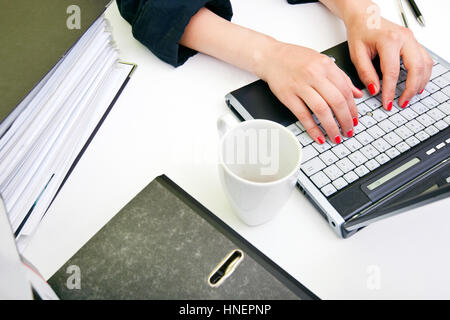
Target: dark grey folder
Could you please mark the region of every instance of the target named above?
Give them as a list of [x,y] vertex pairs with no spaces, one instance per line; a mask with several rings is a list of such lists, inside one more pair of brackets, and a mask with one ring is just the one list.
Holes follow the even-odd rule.
[[[14,1],[1,1],[0,8],[0,91],[1,95],[0,106],[0,123],[38,83],[47,73],[68,51],[97,18],[104,12],[106,6],[111,0],[18,0]],[[72,11],[67,9],[72,5],[77,5],[80,10],[80,28],[68,29],[66,21],[71,18]]]
[[[264,255],[179,187],[166,176],[160,176],[148,185],[79,250],[48,282],[61,299],[318,299],[315,295]],[[228,276],[221,279],[229,270],[216,267],[225,266],[233,257],[228,254],[238,252],[239,263]],[[78,288],[74,284],[74,269],[79,271]],[[219,286],[213,286],[218,279]]]

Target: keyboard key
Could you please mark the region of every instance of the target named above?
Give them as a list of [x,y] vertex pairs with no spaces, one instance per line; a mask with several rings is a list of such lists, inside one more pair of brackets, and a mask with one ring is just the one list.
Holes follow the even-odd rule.
[[302,146],[305,146],[315,141],[311,138],[307,132],[304,132],[297,136],[297,138]]
[[359,132],[364,132],[362,131],[366,130],[366,128],[363,124],[359,123],[358,124],[355,128],[354,126],[354,133],[355,135],[361,133]]
[[339,144],[331,149],[331,150],[336,156],[340,158],[344,158],[345,157],[351,153],[343,144]]
[[389,119],[386,119],[377,124],[384,132],[389,132],[397,128]]
[[331,145],[327,142],[322,143],[324,144],[318,144],[315,142],[311,145],[320,153],[322,153],[331,148]]
[[366,132],[362,132],[356,136],[355,137],[362,145],[366,145],[373,141],[374,139]]
[[376,124],[376,120],[372,117],[367,115],[360,118],[360,122],[367,128],[368,128]]
[[302,170],[309,176],[310,176],[326,167],[324,163],[317,157],[315,157],[302,165]]
[[420,140],[413,136],[405,140],[405,141],[410,147],[414,147],[416,145],[420,143]]
[[450,86],[448,86],[444,88],[443,87],[442,92],[448,96],[449,98],[450,96]]
[[448,102],[444,103],[439,106],[438,105],[438,109],[442,112],[447,115],[450,115],[450,103],[446,103]]
[[450,125],[450,116],[448,116],[443,119],[446,123]]
[[443,88],[449,85],[450,85],[450,81],[443,76],[441,76],[436,78],[432,81],[432,82],[441,88]]
[[362,144],[354,137],[349,139],[344,142],[344,146],[347,147],[348,150],[350,150],[350,152],[354,152],[358,150],[362,147]]
[[440,89],[440,87],[433,82],[435,81],[431,82],[432,81],[428,82],[425,88],[426,91],[432,94],[433,93],[434,93]]
[[343,173],[334,163],[333,165],[329,166],[322,171],[332,180],[335,180],[344,174]]
[[342,178],[339,178],[337,179],[332,183],[334,187],[338,190],[342,189],[343,188],[349,184]]
[[319,157],[326,165],[330,165],[334,163],[340,159],[334,154],[334,153],[329,150],[319,156]]
[[355,168],[355,166],[348,158],[344,158],[336,162],[336,166],[344,173],[346,173]]
[[432,72],[431,79],[434,79],[440,76],[448,71],[445,67],[440,64],[437,64],[433,67]]
[[324,186],[321,190],[322,193],[327,197],[335,193],[336,191],[337,193],[337,189],[331,184],[327,184],[329,185]]
[[366,158],[371,159],[372,159],[380,153],[371,145],[367,145],[360,149],[361,152]]
[[423,114],[419,116],[415,119],[417,120],[425,127],[427,127],[434,123],[436,121],[433,118],[426,114]]
[[368,133],[375,139],[377,139],[383,136],[385,133],[378,125],[375,125],[366,130],[367,134]]
[[304,163],[308,161],[313,158],[319,154],[313,147],[312,145],[308,145],[308,146],[302,148],[303,156],[302,163]]
[[445,143],[441,142],[443,143],[441,143],[436,146],[436,150],[437,148],[438,150],[444,147],[445,147]]
[[401,153],[405,152],[410,149],[410,146],[405,142],[400,142],[400,143],[396,145],[396,147]]
[[418,116],[418,115],[415,111],[410,108],[407,108],[400,112],[400,115],[404,117],[405,119],[410,120],[411,120]]
[[389,120],[398,127],[399,127],[406,123],[408,121],[398,113],[390,117]]
[[388,116],[382,109],[378,109],[374,111],[372,117],[378,122],[379,122],[387,118]]
[[359,151],[357,151],[348,156],[348,158],[357,166],[359,166],[366,162],[368,159]]
[[433,125],[430,126],[426,128],[425,127],[425,132],[431,136],[436,134],[440,131]]
[[369,108],[370,106],[371,110],[375,110],[382,106],[382,103],[374,97],[368,99],[364,102]]
[[395,146],[399,143],[403,141],[402,140],[395,132],[390,132],[384,136],[384,138],[391,146]]
[[439,130],[443,130],[447,128],[448,126],[448,125],[445,121],[441,120],[440,120],[433,125]]
[[390,149],[386,151],[386,154],[392,159],[396,157],[401,154],[395,147],[394,147],[390,148]]
[[449,98],[448,96],[443,93],[439,91],[431,95],[431,97],[435,100],[440,103],[442,103],[448,100]]
[[365,165],[360,165],[362,166],[357,167],[354,171],[359,177],[362,177],[370,172]]
[[422,100],[421,101],[422,105],[423,104],[430,109],[431,109],[439,105],[439,103],[437,101],[430,97],[428,97]]
[[347,173],[342,177],[346,180],[346,182],[350,184],[351,183],[359,179],[358,175],[353,171],[351,171]]
[[358,111],[358,113],[362,116],[366,115],[367,113],[372,111],[371,108],[364,103],[361,103],[357,105]]
[[423,141],[429,138],[431,136],[429,135],[424,131],[421,131],[414,136],[417,138],[421,141]]
[[383,153],[379,155],[374,159],[381,165],[389,161],[390,159],[386,154]]
[[411,106],[411,109],[415,111],[416,113],[421,114],[422,114],[428,111],[429,109],[424,105],[420,102],[418,102]]
[[302,132],[298,126],[295,123],[290,125],[286,128],[288,129],[295,135],[297,136],[298,135]]
[[371,143],[380,153],[384,152],[390,148],[391,146],[390,144],[386,142],[383,138],[380,138]]
[[426,114],[433,118],[436,121],[443,119],[445,116],[446,115],[437,108],[436,108],[427,112]]
[[424,126],[421,124],[416,120],[411,120],[413,121],[408,122],[405,126],[409,129],[414,133],[416,133],[424,129]]
[[413,135],[413,131],[412,133],[406,126],[402,126],[398,128],[394,131],[397,135],[398,135],[403,139],[407,139],[409,137]]
[[376,168],[380,166],[380,164],[376,161],[373,159],[369,160],[369,161],[365,163],[365,166],[371,171],[375,170]]
[[331,182],[331,180],[321,171],[318,172],[312,176],[310,178],[318,188],[321,188],[327,184]]

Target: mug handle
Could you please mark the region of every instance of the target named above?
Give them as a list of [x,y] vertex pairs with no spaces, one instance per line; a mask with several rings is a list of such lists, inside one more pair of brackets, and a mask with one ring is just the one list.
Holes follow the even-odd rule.
[[223,137],[226,133],[227,132],[234,127],[239,123],[235,117],[231,114],[228,113],[223,115],[217,120],[217,126],[218,132],[220,137]]

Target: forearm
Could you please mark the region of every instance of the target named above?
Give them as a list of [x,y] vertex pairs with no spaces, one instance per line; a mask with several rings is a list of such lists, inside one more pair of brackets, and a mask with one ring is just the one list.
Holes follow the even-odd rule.
[[192,17],[180,40],[180,44],[195,50],[217,58],[253,73],[261,77],[261,68],[264,58],[267,53],[278,41],[268,36],[232,23],[216,15],[206,8],[202,8],[197,14]]
[[370,0],[318,0],[323,4],[334,14],[339,17],[343,20],[345,24],[349,23],[355,16],[368,15],[371,13],[370,7],[376,4]]

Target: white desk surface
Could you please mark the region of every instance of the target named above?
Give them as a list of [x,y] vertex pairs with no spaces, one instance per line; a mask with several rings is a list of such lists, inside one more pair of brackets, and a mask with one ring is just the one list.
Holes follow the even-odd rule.
[[[450,198],[374,224],[346,240],[338,239],[326,222],[301,193],[296,190],[280,214],[273,221],[258,227],[247,227],[232,213],[219,182],[216,159],[218,138],[216,131],[216,118],[229,111],[224,102],[224,94],[254,80],[256,76],[199,53],[183,66],[176,69],[160,61],[132,37],[130,25],[121,18],[114,2],[105,14],[113,26],[113,34],[124,60],[137,63],[138,67],[130,82],[49,211],[24,255],[48,278],[135,195],[155,177],[165,173],[188,192],[292,275],[323,299],[444,298],[450,298],[450,217],[449,212]],[[281,0],[233,0],[234,12],[233,21],[283,40],[307,46],[320,51],[346,40],[343,24],[319,4],[292,6]],[[405,7],[411,26],[420,42],[450,62],[450,44],[448,40],[450,21],[447,17],[450,7],[449,0],[417,1],[427,22],[427,28],[419,27],[406,3]],[[396,1],[379,0],[383,16],[400,23]]]

